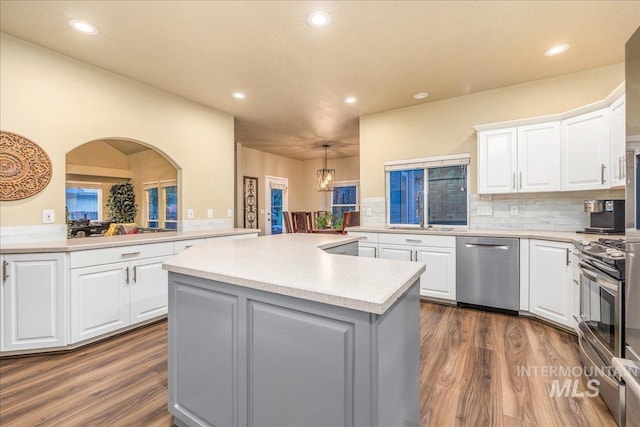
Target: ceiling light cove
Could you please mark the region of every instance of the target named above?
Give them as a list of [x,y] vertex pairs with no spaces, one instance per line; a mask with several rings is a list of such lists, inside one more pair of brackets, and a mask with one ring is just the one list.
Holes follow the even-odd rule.
[[415,93],[417,94],[413,95],[413,98],[418,100],[421,99],[427,98],[429,95],[429,94],[425,92],[421,92],[419,93]]
[[343,101],[348,104],[352,104],[357,102],[357,98],[353,97],[348,97]]
[[98,33],[97,29],[92,25],[84,21],[82,21],[77,19],[73,19],[69,21],[69,25],[75,30],[85,34],[89,34],[93,35]]
[[331,17],[328,13],[321,11],[315,11],[308,15],[307,20],[308,24],[316,28],[321,28],[326,26],[331,22]]
[[232,96],[237,99],[243,99],[245,98],[245,94],[240,92],[234,92]]
[[546,50],[544,53],[545,56],[554,56],[564,52],[569,49],[570,46],[567,44],[560,44]]

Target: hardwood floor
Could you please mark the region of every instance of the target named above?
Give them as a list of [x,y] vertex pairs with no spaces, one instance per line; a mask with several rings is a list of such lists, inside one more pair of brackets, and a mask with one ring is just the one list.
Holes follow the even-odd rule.
[[421,426],[428,426],[617,426],[600,397],[550,397],[553,382],[558,379],[560,387],[568,380],[579,379],[578,392],[590,392],[585,377],[569,377],[550,374],[550,367],[564,367],[571,371],[580,371],[577,337],[533,319],[509,316],[422,302],[421,310]]
[[[536,370],[530,370],[530,376],[523,374],[522,367],[579,366],[576,340],[574,336],[532,319],[513,317],[422,302],[421,310],[421,425],[428,426],[616,426],[601,398],[575,397],[550,397],[551,384],[557,377],[562,384],[568,378],[536,374]],[[163,321],[70,353],[0,360],[0,425],[5,426],[171,426],[171,417],[167,410],[167,322]],[[581,378],[578,390],[588,391],[585,379]]]

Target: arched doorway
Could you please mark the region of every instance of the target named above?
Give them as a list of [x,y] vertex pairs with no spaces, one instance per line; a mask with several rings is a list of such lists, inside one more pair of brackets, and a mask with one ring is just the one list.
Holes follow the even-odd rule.
[[[174,230],[178,228],[179,214],[179,168],[168,156],[146,143],[120,138],[106,138],[82,144],[66,154],[66,184],[65,201],[68,221],[84,223],[103,225],[110,220],[106,206],[109,191],[114,184],[130,183],[133,187],[137,209],[135,221],[138,228],[151,231]],[[91,227],[91,234],[101,233],[103,229]]]

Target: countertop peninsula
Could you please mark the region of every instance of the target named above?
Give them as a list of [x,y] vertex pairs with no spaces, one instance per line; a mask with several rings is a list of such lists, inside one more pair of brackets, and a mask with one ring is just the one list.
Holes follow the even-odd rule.
[[210,242],[195,246],[166,261],[163,266],[168,271],[299,298],[382,315],[425,271],[425,265],[421,263],[338,255],[326,253],[323,249],[357,242],[358,238],[345,235],[326,235],[299,233],[220,242]]
[[226,229],[218,229],[202,231],[181,231],[155,232],[123,235],[76,238],[63,240],[10,244],[8,245],[0,245],[0,254],[39,253],[45,253],[68,252],[115,247],[176,241],[247,234],[258,233],[259,229],[230,228]]
[[507,230],[473,229],[458,227],[436,226],[438,227],[419,229],[421,228],[399,227],[371,226],[348,227],[347,232],[387,233],[396,234],[413,234],[430,235],[453,236],[494,237],[517,238],[546,240],[570,243],[578,242],[584,240],[594,241],[600,238],[624,239],[624,235],[615,235],[589,234],[570,231],[548,231],[526,230]]

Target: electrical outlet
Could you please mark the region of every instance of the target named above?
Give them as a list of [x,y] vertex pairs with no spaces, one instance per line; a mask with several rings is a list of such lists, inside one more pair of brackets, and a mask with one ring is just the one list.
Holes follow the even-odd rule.
[[42,222],[45,223],[55,223],[55,211],[52,209],[44,209],[43,212]]
[[371,217],[372,215],[372,209],[370,208],[366,208],[366,215],[367,217]]
[[187,215],[188,219],[193,219],[194,217],[194,210],[192,209],[188,209],[187,211]]
[[491,216],[493,215],[493,211],[492,206],[478,206],[477,209],[477,215],[480,216]]
[[518,216],[519,214],[519,207],[516,205],[510,207],[510,215],[513,216]]
[[211,219],[212,217],[213,219],[213,209],[207,209],[207,218]]
[[234,217],[233,216],[233,211],[232,209],[228,209],[227,213],[227,217],[230,218]]

